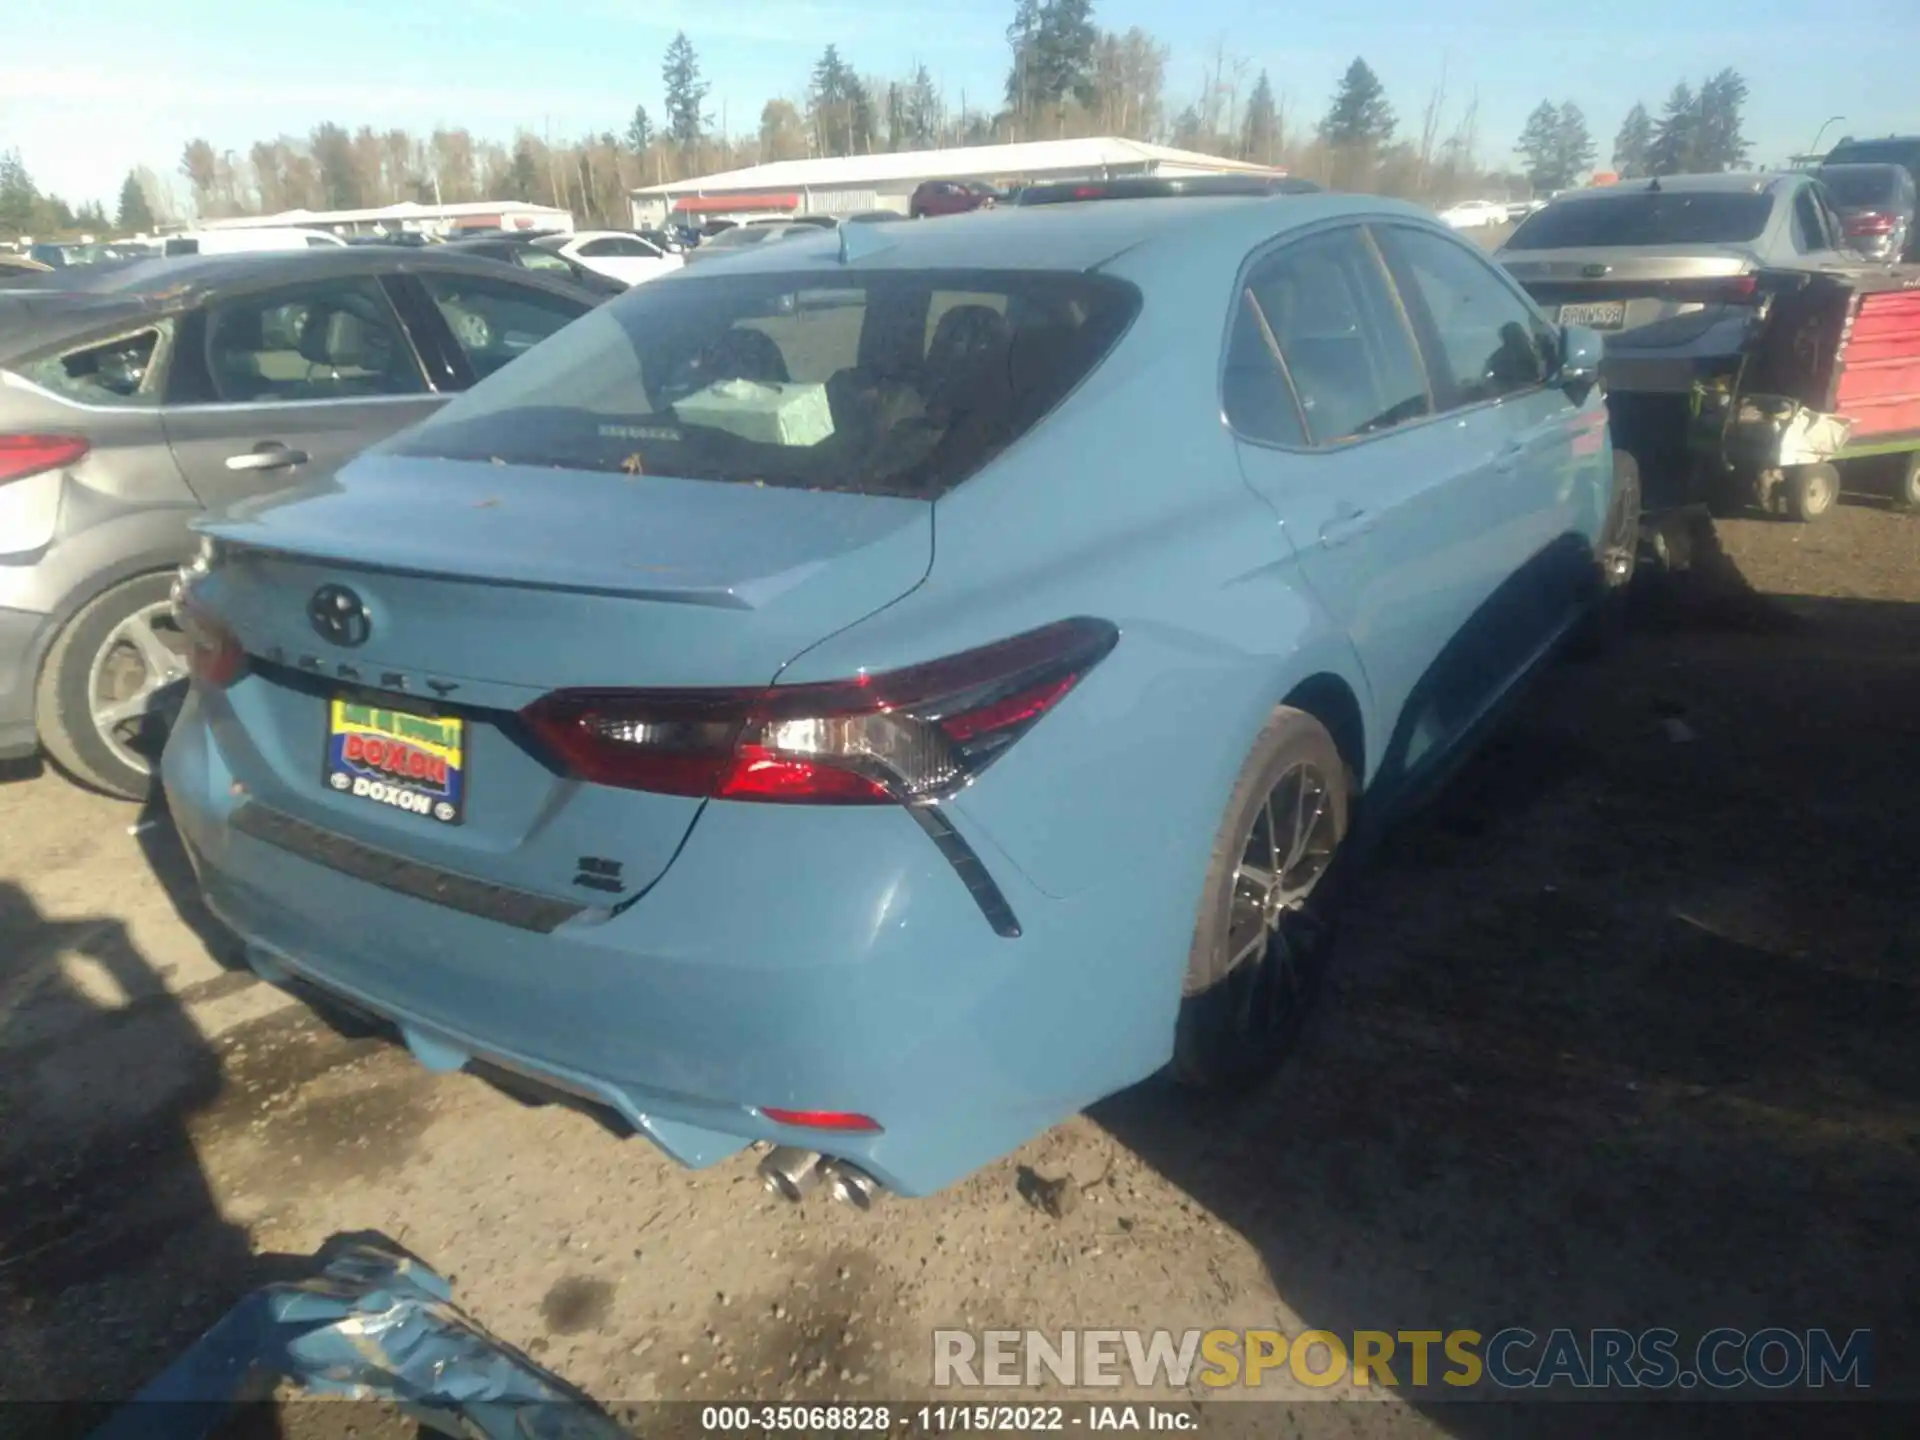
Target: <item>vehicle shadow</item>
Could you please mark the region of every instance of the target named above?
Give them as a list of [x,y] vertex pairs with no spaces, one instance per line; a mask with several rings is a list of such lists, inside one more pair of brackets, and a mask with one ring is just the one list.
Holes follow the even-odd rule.
[[[1557,667],[1434,801],[1386,837],[1356,886],[1323,1004],[1293,1060],[1261,1091],[1237,1101],[1197,1100],[1156,1081],[1095,1107],[1093,1119],[1258,1251],[1280,1300],[1303,1327],[1352,1332],[1672,1327],[1686,1346],[1715,1326],[1873,1331],[1872,1396],[1920,1401],[1920,1300],[1910,1282],[1912,1217],[1920,1208],[1920,924],[1914,916],[1910,817],[1920,810],[1920,605],[1755,595],[1707,532],[1687,574],[1648,577],[1633,605],[1639,625],[1599,664]],[[1911,1405],[1804,1405],[1759,1419],[1744,1405],[1515,1406],[1412,1385],[1403,1350],[1390,1387],[1450,1434],[1913,1434]]]
[[189,928],[215,961],[231,971],[247,968],[242,943],[208,908],[188,854],[170,815],[163,792],[157,787],[142,805],[134,831],[146,862],[182,923]]
[[[224,1087],[219,1059],[115,919],[50,920],[18,885],[0,880],[0,1409],[9,1438],[84,1434],[171,1362],[250,1289],[304,1270],[305,1260],[253,1254],[247,1231],[223,1218],[195,1149],[193,1123],[217,1103]],[[251,1437],[277,1434],[271,1416],[252,1416],[244,1432]]]

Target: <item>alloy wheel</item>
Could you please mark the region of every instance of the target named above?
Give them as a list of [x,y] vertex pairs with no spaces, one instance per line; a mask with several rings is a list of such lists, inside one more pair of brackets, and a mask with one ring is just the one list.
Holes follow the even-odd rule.
[[1265,957],[1270,961],[1276,1002],[1287,996],[1303,996],[1309,977],[1304,973],[1309,951],[1325,930],[1308,906],[1309,898],[1329,868],[1339,841],[1329,778],[1314,764],[1301,762],[1284,771],[1254,814],[1232,877],[1224,942],[1189,971],[1183,992],[1190,995],[1209,990]]
[[116,758],[142,774],[151,773],[167,724],[183,695],[187,673],[187,645],[166,601],[144,606],[116,624],[94,656],[88,676],[88,709],[95,732]]

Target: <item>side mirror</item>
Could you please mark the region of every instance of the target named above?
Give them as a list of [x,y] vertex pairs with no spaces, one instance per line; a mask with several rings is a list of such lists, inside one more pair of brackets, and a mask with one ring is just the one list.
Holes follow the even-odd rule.
[[1556,380],[1564,389],[1585,391],[1598,381],[1604,352],[1604,337],[1598,332],[1585,326],[1569,325],[1561,331],[1560,364]]

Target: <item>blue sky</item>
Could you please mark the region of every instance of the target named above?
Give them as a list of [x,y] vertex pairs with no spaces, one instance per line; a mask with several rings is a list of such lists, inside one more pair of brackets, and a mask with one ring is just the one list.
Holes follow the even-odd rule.
[[[174,179],[182,143],[199,134],[226,150],[284,131],[300,136],[320,120],[424,129],[448,123],[507,140],[518,127],[559,136],[623,127],[636,101],[659,114],[661,52],[676,30],[687,30],[713,86],[711,106],[736,132],[751,130],[766,97],[802,95],[811,61],[829,40],[864,74],[898,75],[924,60],[953,103],[997,100],[1005,76],[1007,0],[532,0],[9,0],[0,57],[0,148],[17,147],[39,184],[75,200],[112,197],[129,166],[145,164]],[[1919,131],[1920,4],[1905,0],[1745,0],[1737,5],[1682,5],[1673,0],[1613,0],[1606,4],[1516,6],[1509,0],[1453,0],[1442,19],[1416,19],[1389,0],[1307,0],[1285,5],[1233,0],[1096,0],[1096,21],[1113,30],[1139,24],[1174,47],[1167,88],[1175,106],[1194,93],[1216,42],[1248,61],[1248,80],[1264,66],[1299,118],[1318,118],[1345,64],[1362,54],[1381,76],[1406,128],[1445,69],[1455,109],[1477,87],[1483,156],[1504,159],[1528,112],[1543,97],[1580,103],[1604,147],[1636,98],[1655,110],[1672,85],[1731,64],[1751,83],[1747,131],[1763,164],[1806,146],[1828,115],[1848,117],[1827,134]]]

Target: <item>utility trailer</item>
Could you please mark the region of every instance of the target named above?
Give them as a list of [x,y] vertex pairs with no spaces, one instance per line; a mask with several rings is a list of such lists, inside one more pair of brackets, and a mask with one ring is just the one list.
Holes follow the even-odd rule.
[[1920,507],[1920,265],[1862,266],[1842,270],[1762,272],[1759,280],[1764,297],[1733,368],[1694,381],[1684,422],[1694,484],[1711,504],[1748,505],[1806,522],[1830,511],[1845,480],[1849,488],[1888,489],[1901,504]]

